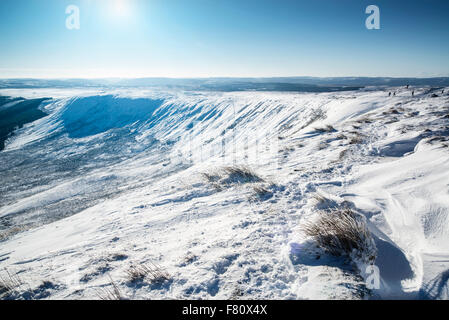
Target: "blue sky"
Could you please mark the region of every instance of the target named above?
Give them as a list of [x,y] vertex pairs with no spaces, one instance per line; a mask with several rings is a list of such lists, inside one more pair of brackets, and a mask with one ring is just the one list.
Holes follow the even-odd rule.
[[[400,1],[396,0],[315,0],[311,1],[267,0],[0,0],[0,77],[41,77],[45,78],[70,77],[214,77],[222,76],[241,77],[286,76],[407,76],[413,77],[449,76],[449,0]],[[65,23],[67,16],[64,9],[71,4],[80,7],[80,30],[67,30]],[[367,30],[365,8],[373,3],[380,8],[380,30]]]

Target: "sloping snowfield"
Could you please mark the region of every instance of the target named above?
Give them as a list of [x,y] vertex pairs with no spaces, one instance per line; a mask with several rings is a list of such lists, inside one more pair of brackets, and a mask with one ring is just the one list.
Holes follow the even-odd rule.
[[[15,130],[0,153],[0,295],[6,299],[97,299],[116,298],[141,299],[449,299],[449,88],[433,91],[425,87],[412,89],[388,88],[332,93],[260,93],[163,92],[140,90],[0,90],[2,96],[33,98],[50,97],[39,108],[49,115]],[[372,236],[371,255],[333,256],[305,233],[303,226],[323,212],[345,206],[363,218]],[[368,271],[371,264],[378,268],[378,278]]]

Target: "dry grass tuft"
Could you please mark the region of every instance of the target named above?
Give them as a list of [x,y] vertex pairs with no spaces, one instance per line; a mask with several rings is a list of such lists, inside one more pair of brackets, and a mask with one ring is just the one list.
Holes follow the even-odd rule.
[[4,230],[0,231],[0,241],[6,240],[18,233],[25,231],[31,228],[33,226],[31,225],[24,225],[22,226],[17,226]]
[[244,295],[244,293],[240,287],[235,287],[233,291],[229,300],[241,300]]
[[318,145],[318,150],[323,150],[329,147],[329,143],[325,142],[320,142]]
[[51,295],[50,291],[59,287],[59,286],[48,280],[43,281],[36,287],[32,288],[30,283],[24,281],[20,277],[18,273],[9,271],[5,268],[3,273],[0,276],[0,299],[10,300],[37,300],[41,299],[46,298]]
[[426,143],[427,144],[433,144],[439,142],[443,143],[449,141],[449,138],[444,136],[434,136],[427,138]]
[[326,210],[328,209],[337,208],[338,206],[337,202],[317,192],[318,193],[314,193],[312,197],[315,207],[321,210]]
[[228,167],[223,168],[223,171],[228,177],[231,181],[237,181],[241,183],[252,182],[261,182],[264,180],[261,178],[248,167],[244,166],[230,166]]
[[351,209],[345,208],[343,209],[336,209],[332,211],[320,211],[318,219],[314,221],[305,223],[302,228],[305,234],[315,240],[318,246],[322,248],[329,253],[336,256],[348,256],[352,258],[355,256],[364,260],[374,261],[376,254],[374,242],[370,233],[362,216],[354,212]]
[[295,133],[307,127],[313,123],[319,120],[322,120],[326,118],[326,114],[323,110],[319,109],[315,109],[317,110],[313,110],[308,121],[303,125],[300,127],[298,131],[294,132]]
[[294,151],[295,151],[295,150],[294,146],[288,146],[284,147],[280,149],[279,149],[278,153],[288,153]]
[[162,283],[166,281],[171,279],[171,275],[161,267],[153,263],[150,265],[145,265],[131,266],[127,271],[127,278],[129,282],[133,283],[143,281],[147,281],[153,284]]
[[23,282],[18,275],[14,273],[14,274],[9,271],[6,268],[4,274],[0,275],[0,299],[3,299],[15,293],[23,284]]
[[329,132],[335,132],[336,130],[333,126],[329,125],[325,125],[327,126],[319,127],[315,127],[314,130],[318,132],[324,133]]
[[109,274],[110,282],[110,288],[104,288],[100,291],[102,292],[97,292],[97,295],[100,300],[125,300],[125,299],[120,290],[117,284],[113,281],[111,276]]
[[274,193],[273,190],[276,186],[275,184],[271,182],[271,183],[263,185],[264,184],[260,184],[253,186],[253,195],[251,199],[254,200],[264,200],[268,199],[272,197]]
[[348,149],[344,149],[346,150],[342,150],[339,154],[338,161],[342,161],[346,156],[348,152]]
[[373,122],[373,120],[368,117],[364,117],[356,121],[359,123],[362,123],[369,124]]
[[359,133],[354,134],[351,138],[350,138],[348,143],[352,145],[353,144],[359,144],[363,142],[363,136]]
[[264,182],[264,180],[256,174],[253,170],[246,166],[227,166],[213,172],[207,173],[202,173],[203,178],[214,186],[218,191],[223,190],[224,187],[229,186],[233,184],[240,184],[251,183]]

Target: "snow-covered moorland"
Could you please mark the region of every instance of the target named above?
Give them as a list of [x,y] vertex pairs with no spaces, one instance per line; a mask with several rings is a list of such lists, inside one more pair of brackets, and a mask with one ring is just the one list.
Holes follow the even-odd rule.
[[[399,88],[365,89],[357,91],[320,93],[235,92],[231,93],[147,91],[134,89],[102,91],[44,89],[0,90],[2,96],[33,98],[51,97],[39,106],[48,115],[18,128],[8,139],[0,156],[0,295],[4,299],[392,299],[449,299],[449,88],[433,91],[417,87],[412,98],[411,89]],[[0,111],[17,103],[11,100],[0,107]]]

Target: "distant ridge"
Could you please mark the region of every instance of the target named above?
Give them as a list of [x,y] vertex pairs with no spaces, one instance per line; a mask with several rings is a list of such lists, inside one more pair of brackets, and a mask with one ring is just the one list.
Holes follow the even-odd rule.
[[273,77],[271,78],[194,78],[190,79],[184,78],[139,78],[133,79],[115,78],[93,79],[34,79],[30,78],[16,79],[0,79],[0,89],[19,88],[53,88],[94,87],[120,88],[121,87],[161,87],[175,89],[190,90],[223,91],[286,91],[309,92],[320,92],[335,91],[356,90],[363,87],[372,86],[403,86],[407,85],[422,86],[449,86],[449,77],[419,78],[364,77]]

